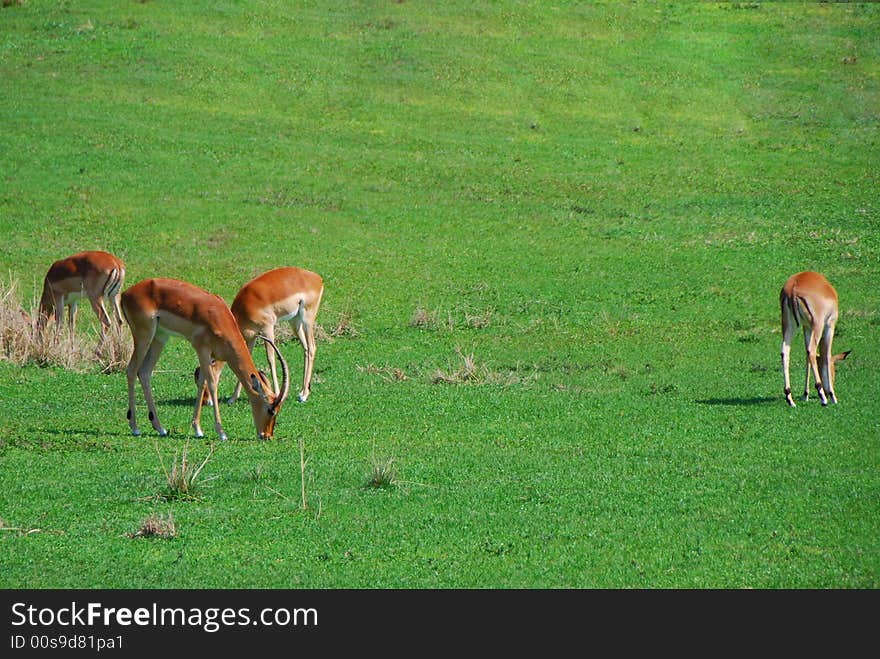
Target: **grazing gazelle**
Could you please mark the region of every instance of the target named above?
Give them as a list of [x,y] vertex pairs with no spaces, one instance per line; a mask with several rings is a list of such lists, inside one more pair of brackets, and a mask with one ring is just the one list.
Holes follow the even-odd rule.
[[38,314],[37,327],[42,330],[54,314],[57,328],[61,329],[64,307],[68,306],[68,319],[69,331],[73,332],[76,319],[78,300],[83,296],[87,297],[99,319],[102,340],[106,335],[106,331],[110,326],[110,319],[104,307],[104,298],[110,299],[117,322],[122,324],[119,302],[125,275],[125,264],[117,257],[104,251],[84,251],[54,262],[46,274]]
[[[213,402],[215,428],[221,440],[227,439],[221,424],[217,393],[217,374],[226,361],[245,388],[251,403],[253,418],[259,439],[270,439],[273,435],[276,417],[289,391],[289,371],[286,363],[272,341],[263,337],[267,344],[279,355],[282,371],[281,390],[273,391],[267,378],[256,367],[235,319],[223,299],[189,283],[172,279],[147,279],[136,284],[122,293],[122,309],[132,332],[134,347],[127,370],[129,402],[128,419],[133,435],[139,435],[135,414],[135,376],[140,380],[152,425],[160,435],[168,434],[159,422],[151,390],[151,376],[164,346],[171,335],[183,336],[192,344],[199,358],[201,377],[199,391],[206,387]],[[197,395],[192,423],[197,437],[203,437],[200,420],[203,397]]]
[[784,394],[789,406],[795,406],[791,391],[789,371],[791,341],[797,326],[802,326],[807,357],[806,372],[803,400],[808,400],[811,370],[814,377],[817,392],[823,406],[828,404],[828,400],[837,404],[837,398],[834,392],[835,363],[846,358],[849,351],[832,356],[831,351],[835,327],[838,317],[838,297],[836,291],[824,276],[816,272],[806,271],[790,276],[781,291],[780,300],[783,338],[781,352],[784,377]]
[[[311,271],[294,267],[283,267],[271,270],[253,279],[240,289],[231,306],[231,311],[246,342],[248,351],[252,352],[257,337],[262,335],[274,341],[275,326],[279,321],[290,320],[304,351],[303,385],[298,397],[299,402],[305,402],[310,394],[313,367],[316,350],[315,322],[324,289],[322,277]],[[274,351],[270,351],[267,343],[267,355],[274,387],[278,391]],[[240,380],[228,402],[233,403],[238,399],[242,386]],[[208,403],[206,393],[199,384],[203,399]],[[201,367],[194,373],[198,384]],[[215,365],[214,369],[219,380],[220,369]]]

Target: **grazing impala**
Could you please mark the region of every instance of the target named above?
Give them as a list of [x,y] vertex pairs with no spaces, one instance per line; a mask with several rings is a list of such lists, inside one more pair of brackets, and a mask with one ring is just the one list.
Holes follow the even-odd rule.
[[[262,335],[274,341],[275,326],[279,321],[290,320],[304,351],[303,385],[298,397],[299,402],[305,402],[310,394],[313,367],[316,350],[315,322],[324,289],[322,277],[311,271],[293,267],[284,267],[269,271],[253,279],[242,287],[232,303],[231,311],[246,342],[248,351],[252,352],[257,337]],[[270,351],[267,343],[267,355],[275,391],[278,391],[274,351]],[[233,403],[239,398],[242,387],[240,380],[228,402]],[[207,402],[206,392],[200,387],[203,399]],[[198,383],[201,367],[194,374]],[[218,380],[220,370],[215,367]]]
[[[258,371],[235,320],[223,299],[186,282],[172,279],[148,279],[135,284],[122,294],[122,308],[133,335],[134,347],[127,370],[129,402],[128,419],[133,435],[139,435],[135,414],[135,376],[140,380],[152,425],[160,435],[168,434],[159,422],[151,390],[151,376],[165,343],[171,335],[183,336],[192,344],[199,358],[201,377],[199,391],[206,387],[213,402],[215,428],[221,440],[227,439],[221,424],[217,393],[217,375],[226,361],[245,388],[251,403],[254,422],[259,439],[270,439],[273,435],[276,417],[289,391],[289,371],[286,363],[272,341],[263,337],[267,344],[279,355],[282,371],[281,391],[273,391],[265,375]],[[197,437],[204,437],[200,424],[203,397],[197,396],[192,423]]]
[[808,271],[792,275],[781,290],[780,299],[783,339],[781,351],[786,401],[794,408],[795,403],[792,397],[789,374],[790,345],[796,326],[802,326],[807,357],[806,376],[803,399],[808,400],[811,369],[815,380],[815,385],[823,407],[829,401],[837,404],[837,398],[834,392],[835,363],[846,358],[849,351],[832,356],[831,351],[836,322],[838,318],[838,297],[836,291],[824,276],[818,273]]
[[110,319],[104,307],[104,298],[110,299],[117,322],[121,325],[122,321],[120,310],[120,293],[124,282],[125,268],[124,263],[114,255],[101,251],[84,251],[54,262],[45,276],[43,290],[39,306],[37,327],[43,329],[51,317],[55,316],[57,329],[61,329],[64,307],[68,306],[68,319],[69,331],[73,332],[76,319],[78,300],[83,296],[87,297],[99,319],[102,340],[106,335],[106,331],[110,326]]

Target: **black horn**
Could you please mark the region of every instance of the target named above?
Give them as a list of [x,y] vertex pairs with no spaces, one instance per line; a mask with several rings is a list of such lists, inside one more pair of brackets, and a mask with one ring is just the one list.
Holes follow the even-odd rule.
[[280,391],[272,405],[272,409],[277,409],[285,400],[289,392],[290,381],[289,376],[289,369],[286,361],[274,342],[263,335],[257,335],[261,339],[272,348],[281,363],[282,377],[282,381]]

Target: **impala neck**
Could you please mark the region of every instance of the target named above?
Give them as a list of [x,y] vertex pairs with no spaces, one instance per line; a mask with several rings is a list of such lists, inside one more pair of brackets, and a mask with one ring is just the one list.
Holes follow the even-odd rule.
[[47,319],[55,310],[55,300],[51,290],[50,282],[48,276],[44,280],[44,284],[39,306],[38,317],[45,316]]
[[[255,375],[259,380],[259,370],[250,354],[247,350],[245,342],[242,338],[240,341],[229,341],[229,352],[227,356],[227,364],[242,384],[249,397],[261,397],[259,393],[255,390],[251,381],[251,374]],[[266,394],[272,394],[271,390]]]

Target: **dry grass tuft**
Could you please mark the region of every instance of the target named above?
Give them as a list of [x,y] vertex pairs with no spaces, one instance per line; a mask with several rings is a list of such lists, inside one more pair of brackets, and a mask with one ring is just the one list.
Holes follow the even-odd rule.
[[464,354],[459,348],[455,351],[461,359],[461,364],[455,369],[447,371],[438,368],[429,376],[432,384],[474,384],[478,385],[489,384],[508,386],[533,382],[539,377],[536,369],[526,369],[526,375],[521,374],[523,370],[519,366],[502,370],[492,370],[484,363],[479,363],[473,354]]
[[488,368],[485,364],[478,365],[473,354],[463,354],[459,349],[457,352],[462,361],[457,369],[449,371],[444,371],[438,368],[431,376],[432,383],[437,384],[443,383],[448,384],[479,383],[486,382],[489,378],[490,372]]
[[[279,322],[274,329],[275,340],[276,344],[281,344],[296,340],[297,344],[300,343],[292,327],[291,323],[287,322]],[[316,329],[316,339],[317,337],[317,327]]]
[[120,325],[112,321],[105,338],[100,341],[94,355],[95,359],[100,366],[102,373],[107,373],[125,371],[133,349],[133,344],[130,330],[126,324]]
[[380,367],[373,364],[369,364],[363,367],[359,365],[356,367],[359,372],[363,372],[369,375],[379,375],[384,381],[391,382],[401,382],[410,379],[403,370],[397,367],[392,367],[388,366]]
[[878,310],[872,310],[852,308],[848,308],[843,311],[843,315],[848,318],[852,318],[874,320],[878,317]]
[[491,307],[478,311],[472,311],[466,308],[447,312],[445,320],[442,318],[439,310],[430,311],[420,306],[416,310],[410,320],[409,326],[414,328],[437,331],[442,330],[453,332],[457,327],[463,327],[471,329],[483,329],[489,327],[492,323],[495,310]]
[[127,536],[131,538],[136,538],[140,537],[149,538],[156,537],[164,539],[171,539],[177,536],[176,525],[170,512],[167,517],[153,513],[141,522],[141,526],[139,530]]
[[167,489],[165,493],[158,496],[163,499],[190,500],[197,499],[196,495],[202,481],[199,480],[200,474],[213,455],[214,447],[212,443],[207,455],[198,466],[189,460],[188,454],[189,444],[189,438],[180,451],[176,451],[170,469],[167,469],[158,447],[158,443],[154,444],[166,479]]
[[29,312],[22,306],[18,283],[15,279],[0,283],[0,359],[10,361],[20,366],[31,364],[60,367],[78,372],[85,372],[96,368],[105,373],[124,370],[131,352],[131,338],[127,326],[119,327],[112,321],[106,340],[83,337],[75,333],[71,334],[65,324],[59,332],[53,320],[42,330],[37,328],[37,301],[32,301]]
[[411,327],[426,329],[438,326],[438,311],[431,312],[419,306],[414,313],[409,323]]
[[14,533],[20,536],[28,536],[32,534],[41,532],[41,529],[35,528],[31,529],[24,527],[11,526],[0,517],[0,531],[6,531]]
[[475,314],[465,312],[465,322],[466,326],[475,329],[483,329],[489,326],[491,323],[494,310],[488,307],[486,310]]
[[353,315],[347,311],[343,311],[338,315],[335,323],[328,333],[331,338],[355,338],[360,336],[360,332],[355,326],[353,320]]
[[318,323],[315,328],[315,337],[317,341],[322,342],[332,343],[338,338],[358,338],[362,333],[358,330],[353,321],[353,314],[347,310],[339,313],[334,323],[328,328]]
[[251,480],[258,484],[266,480],[267,476],[267,473],[262,464],[256,464],[250,471],[248,475]]
[[394,463],[393,458],[386,458],[388,459],[374,457],[372,463],[366,486],[381,489],[389,489],[397,486],[397,475]]

